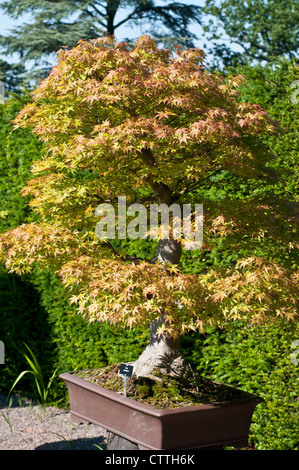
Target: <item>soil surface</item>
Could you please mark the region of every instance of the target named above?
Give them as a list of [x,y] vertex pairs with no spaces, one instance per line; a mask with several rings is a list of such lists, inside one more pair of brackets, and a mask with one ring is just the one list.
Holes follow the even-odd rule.
[[[126,378],[126,396],[135,400],[140,401],[148,405],[161,409],[206,404],[212,404],[224,402],[234,399],[242,398],[247,395],[240,390],[206,379],[193,372],[188,380],[166,375],[161,375],[157,370],[151,378],[138,378],[134,375],[130,378]],[[124,394],[124,378],[119,375],[119,363],[105,368],[87,370],[76,372],[76,375],[105,388],[119,393]]]
[[90,424],[78,424],[71,421],[70,412],[64,409],[52,407],[45,407],[44,409],[39,405],[33,405],[27,400],[22,399],[21,402],[16,396],[10,406],[4,395],[0,395],[0,450],[97,450],[106,448],[106,430],[96,425]]

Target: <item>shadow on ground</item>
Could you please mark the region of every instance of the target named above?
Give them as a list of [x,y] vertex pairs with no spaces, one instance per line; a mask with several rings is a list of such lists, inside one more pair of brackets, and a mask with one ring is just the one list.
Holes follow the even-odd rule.
[[8,395],[0,394],[0,409],[6,408],[25,407],[29,406],[33,406],[37,404],[30,400],[25,398],[19,397],[15,395],[11,395],[10,397],[6,396]]
[[104,437],[96,437],[94,438],[87,438],[77,439],[69,441],[60,441],[48,443],[41,445],[36,447],[35,450],[106,450],[106,445]]

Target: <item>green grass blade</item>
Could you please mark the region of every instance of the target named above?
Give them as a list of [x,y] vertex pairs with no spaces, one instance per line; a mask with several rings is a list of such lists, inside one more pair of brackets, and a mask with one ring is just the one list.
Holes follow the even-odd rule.
[[26,371],[21,372],[15,381],[10,390],[8,396],[9,397],[12,391],[16,385],[20,380],[26,373],[33,373],[33,372],[29,370],[24,370]]
[[30,363],[30,365],[32,368],[32,369],[36,371],[37,375],[42,376],[41,368],[39,363],[36,357],[32,351],[26,343],[24,343],[24,344],[30,353],[32,360],[30,360],[28,356],[25,353],[24,356],[25,356],[28,363]]

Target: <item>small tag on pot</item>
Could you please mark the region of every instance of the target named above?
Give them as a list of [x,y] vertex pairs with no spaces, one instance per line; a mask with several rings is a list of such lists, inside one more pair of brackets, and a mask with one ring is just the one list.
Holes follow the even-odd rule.
[[120,368],[118,373],[120,376],[127,377],[132,377],[133,373],[134,366],[130,364],[122,363],[121,362]]

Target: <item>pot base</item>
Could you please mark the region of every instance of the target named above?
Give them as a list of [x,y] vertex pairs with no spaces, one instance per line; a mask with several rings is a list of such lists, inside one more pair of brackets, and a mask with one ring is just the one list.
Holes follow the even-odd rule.
[[88,423],[97,424],[112,433],[138,446],[139,450],[162,450],[213,449],[228,446],[236,448],[243,448],[248,446],[248,436],[252,415],[256,407],[262,400],[250,394],[246,398],[210,405],[199,405],[160,410],[124,396],[81,378],[72,373],[64,373],[59,376],[66,382],[69,393],[72,420],[78,423]]

